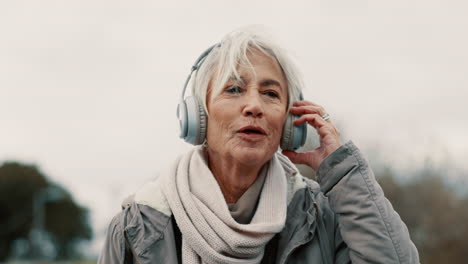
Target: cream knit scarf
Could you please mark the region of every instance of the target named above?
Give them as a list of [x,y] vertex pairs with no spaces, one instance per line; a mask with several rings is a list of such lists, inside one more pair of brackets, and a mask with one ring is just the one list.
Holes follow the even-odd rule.
[[208,264],[223,263],[261,263],[265,246],[274,235],[282,230],[285,224],[287,205],[287,183],[284,170],[275,154],[267,165],[269,167],[254,216],[249,224],[239,224],[232,218],[222,192],[209,168],[203,152],[203,147],[196,147],[191,151],[179,158],[168,172],[161,176],[162,190],[167,199],[168,203],[182,234],[182,263],[204,263]]

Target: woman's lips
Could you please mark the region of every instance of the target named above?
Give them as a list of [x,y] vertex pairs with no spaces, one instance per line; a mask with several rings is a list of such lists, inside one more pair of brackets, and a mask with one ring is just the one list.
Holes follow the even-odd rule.
[[261,126],[247,125],[238,130],[238,132],[249,133],[254,133],[263,134],[265,135],[266,133],[264,129]]
[[267,133],[265,131],[261,126],[247,125],[238,130],[237,133],[243,140],[254,142],[262,140],[266,137]]
[[243,132],[239,132],[236,134],[238,134],[240,138],[247,141],[251,141],[253,142],[262,140],[267,137],[265,136],[267,135],[259,133]]

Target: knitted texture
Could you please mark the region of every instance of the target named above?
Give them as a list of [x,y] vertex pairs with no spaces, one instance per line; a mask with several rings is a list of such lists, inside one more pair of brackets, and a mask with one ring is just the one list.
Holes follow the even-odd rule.
[[168,171],[161,175],[162,190],[167,200],[182,235],[182,263],[199,264],[260,263],[263,257],[265,246],[274,235],[282,230],[285,224],[287,205],[287,184],[285,172],[278,159],[276,153],[267,165],[268,171],[260,196],[255,214],[249,224],[239,224],[232,218],[218,183],[209,169],[203,153],[203,147],[197,147],[179,158]]

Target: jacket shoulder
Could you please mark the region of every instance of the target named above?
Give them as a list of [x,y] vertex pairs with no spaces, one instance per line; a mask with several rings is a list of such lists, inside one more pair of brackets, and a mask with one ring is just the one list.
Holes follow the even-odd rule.
[[130,198],[125,201],[123,205],[123,209],[117,214],[113,218],[110,223],[108,228],[104,246],[101,252],[98,263],[122,263],[128,253],[136,254],[133,257],[145,259],[154,253],[160,257],[162,253],[155,249],[159,241],[165,240],[169,244],[173,241],[172,237],[173,233],[171,221],[171,217],[149,206],[137,203]]
[[101,251],[99,256],[98,263],[121,263],[124,258],[125,246],[125,241],[123,231],[123,225],[122,221],[123,215],[123,210],[113,217],[108,227],[106,234],[104,245]]

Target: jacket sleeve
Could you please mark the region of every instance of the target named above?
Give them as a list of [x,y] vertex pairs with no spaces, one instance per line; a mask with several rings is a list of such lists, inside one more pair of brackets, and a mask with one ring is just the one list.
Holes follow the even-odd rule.
[[349,251],[349,259],[354,263],[419,263],[418,251],[410,239],[408,229],[385,196],[374,175],[368,163],[353,142],[349,141],[327,157],[320,165],[317,173],[322,192],[328,197],[331,208],[337,216],[340,238],[337,242],[342,244],[335,247],[339,252],[335,252],[335,256],[342,256],[344,252]]
[[111,264],[124,263],[123,258],[125,247],[125,243],[122,229],[122,225],[120,222],[121,217],[121,213],[120,213],[114,217],[109,225],[106,236],[104,245],[99,256],[97,264]]

